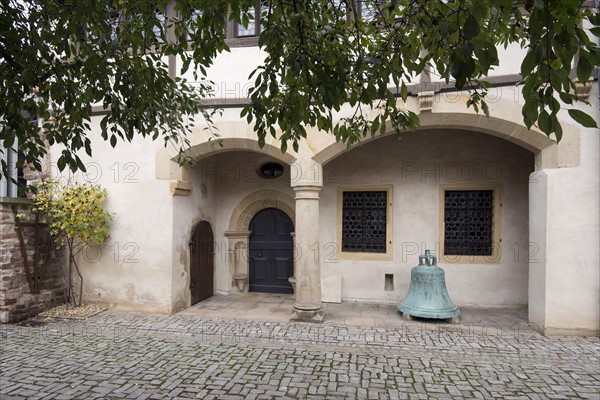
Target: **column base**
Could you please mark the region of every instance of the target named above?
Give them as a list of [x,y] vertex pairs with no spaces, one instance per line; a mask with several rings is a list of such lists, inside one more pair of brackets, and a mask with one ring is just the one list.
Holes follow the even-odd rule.
[[322,323],[324,319],[324,313],[322,305],[306,305],[294,304],[292,312],[292,316],[290,320],[294,322],[303,322]]

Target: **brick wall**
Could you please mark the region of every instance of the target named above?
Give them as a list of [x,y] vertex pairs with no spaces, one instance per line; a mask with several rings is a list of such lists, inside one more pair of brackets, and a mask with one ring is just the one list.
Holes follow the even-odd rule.
[[[37,267],[34,266],[35,252],[35,225],[28,199],[0,198],[0,323],[16,322],[33,316],[53,306],[64,302],[66,289],[66,285],[63,278],[64,258],[61,251],[51,249],[48,263],[43,267],[47,246],[48,236],[46,226],[38,225],[39,262]],[[13,209],[20,214],[25,214],[20,220],[27,256],[30,273],[30,280],[27,276],[25,263],[15,222],[15,214]]]

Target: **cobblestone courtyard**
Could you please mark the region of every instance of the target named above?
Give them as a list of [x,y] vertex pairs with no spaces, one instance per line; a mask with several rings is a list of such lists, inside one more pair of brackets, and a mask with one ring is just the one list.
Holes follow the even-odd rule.
[[321,325],[217,318],[180,314],[168,316],[107,311],[85,320],[55,320],[35,326],[0,325],[0,399],[148,399],[178,398],[259,399],[275,398],[354,399],[600,399],[600,348],[598,338],[545,338],[523,325],[500,329],[472,329],[448,325],[432,325],[415,322],[394,326],[366,327],[328,323]]

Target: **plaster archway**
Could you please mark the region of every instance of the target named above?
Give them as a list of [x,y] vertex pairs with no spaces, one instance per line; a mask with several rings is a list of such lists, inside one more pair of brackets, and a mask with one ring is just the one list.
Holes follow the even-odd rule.
[[199,160],[208,157],[217,153],[236,151],[250,151],[268,155],[284,163],[289,164],[293,163],[295,157],[289,153],[282,153],[280,148],[272,144],[266,143],[261,149],[255,134],[253,138],[231,138],[225,137],[218,141],[207,141],[195,144],[190,147],[189,153],[194,159]]
[[[221,132],[224,136],[218,140],[209,140],[206,134],[195,132],[190,133],[190,146],[185,154],[197,161],[219,153],[238,151],[250,151],[269,156],[288,165],[292,164],[297,158],[289,151],[282,153],[279,141],[269,136],[262,149],[259,145],[257,136],[243,120],[235,123],[228,123],[228,128]],[[188,175],[188,169],[178,164],[179,151],[171,146],[159,150],[155,157],[155,175],[157,179],[172,180],[171,190],[173,194],[179,194],[188,195],[192,188]],[[242,128],[245,137],[235,137]],[[233,124],[233,128],[229,126]]]
[[[561,121],[563,128],[563,137],[559,146],[554,139],[550,138],[535,128],[529,129],[522,123],[521,110],[522,105],[516,102],[502,99],[490,106],[490,117],[475,113],[473,109],[467,108],[465,101],[456,101],[450,102],[446,100],[434,104],[432,112],[420,112],[420,126],[417,130],[434,130],[454,129],[470,131],[495,136],[516,144],[536,154],[536,168],[541,169],[546,168],[575,167],[579,165],[580,157],[580,145],[579,130],[575,127]],[[311,132],[308,136],[309,146],[315,155],[313,159],[321,164],[325,164],[349,150],[346,144],[336,142],[334,136],[319,132]],[[389,122],[386,134],[364,138],[361,143],[363,144],[385,136],[395,134]],[[311,141],[311,135],[319,136]]]

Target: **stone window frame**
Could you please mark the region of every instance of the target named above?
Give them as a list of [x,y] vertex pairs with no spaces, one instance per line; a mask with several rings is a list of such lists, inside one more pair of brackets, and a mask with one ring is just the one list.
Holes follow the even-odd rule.
[[[336,212],[337,216],[336,239],[336,244],[338,259],[347,260],[387,261],[393,260],[393,184],[385,184],[383,185],[343,185],[337,187],[337,201]],[[366,192],[383,191],[387,191],[386,226],[386,253],[361,252],[346,252],[342,250],[343,210],[343,192],[362,191]]]
[[[450,184],[440,185],[439,190],[440,195],[439,206],[440,223],[439,230],[440,256],[438,257],[441,262],[452,264],[499,264],[501,261],[502,201],[501,197],[502,193],[500,184],[473,183],[471,184]],[[493,191],[493,208],[492,231],[492,254],[484,256],[470,255],[446,255],[444,251],[445,247],[445,191],[482,191],[484,190]]]

